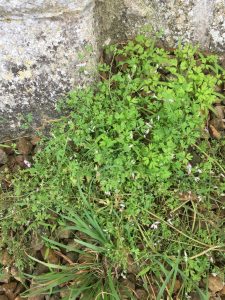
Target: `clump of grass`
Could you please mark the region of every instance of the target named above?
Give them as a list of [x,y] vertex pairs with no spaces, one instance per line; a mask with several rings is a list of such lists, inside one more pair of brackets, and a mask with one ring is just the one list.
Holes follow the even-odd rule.
[[[151,278],[159,288],[160,298],[165,291],[172,297],[173,289],[168,289],[168,283],[178,278],[182,283],[180,290],[181,295],[196,289],[202,279],[206,278],[209,272],[223,272],[222,265],[224,261],[225,239],[223,232],[222,196],[225,190],[222,148],[225,140],[213,141],[206,131],[208,114],[214,102],[222,97],[214,89],[224,81],[224,71],[219,65],[216,56],[204,56],[195,48],[189,45],[181,46],[170,52],[156,46],[154,41],[139,35],[135,40],[123,45],[108,47],[107,58],[111,63],[99,65],[100,81],[94,86],[71,92],[62,106],[61,111],[68,111],[68,115],[62,118],[52,129],[50,138],[43,138],[40,151],[35,157],[35,165],[21,173],[14,179],[14,194],[17,200],[8,211],[11,217],[2,221],[2,230],[3,244],[13,250],[14,244],[21,245],[29,241],[29,233],[54,225],[46,225],[51,215],[51,210],[71,216],[78,211],[81,218],[86,214],[87,204],[101,229],[107,236],[111,246],[104,255],[114,265],[118,265],[125,271],[128,267],[128,261],[131,255],[139,267],[139,272],[135,275],[142,278],[144,287],[148,290],[148,285],[144,283],[146,278]],[[9,241],[8,231],[13,231],[13,239]]]
[[[24,293],[23,296],[34,296],[44,294],[57,294],[59,291],[64,294],[66,299],[76,299],[81,296],[85,299],[107,299],[111,300],[115,299],[120,300],[118,285],[115,274],[115,266],[108,264],[106,259],[108,250],[109,252],[114,246],[108,236],[100,227],[96,220],[91,214],[87,206],[87,211],[83,214],[83,219],[78,215],[74,213],[71,217],[63,216],[59,216],[61,224],[64,223],[64,228],[67,230],[72,230],[75,232],[83,233],[87,239],[86,241],[79,239],[73,239],[78,244],[75,246],[67,245],[47,238],[43,239],[53,248],[62,251],[62,248],[68,252],[75,252],[79,254],[79,259],[83,258],[84,261],[74,262],[70,261],[66,256],[62,256],[68,260],[70,264],[64,265],[57,265],[50,263],[40,261],[32,257],[29,257],[33,260],[46,266],[50,269],[50,272],[37,276],[27,276],[32,278],[33,282],[32,288]],[[70,222],[70,226],[66,225],[66,222]],[[129,290],[127,290],[125,294],[129,295]]]

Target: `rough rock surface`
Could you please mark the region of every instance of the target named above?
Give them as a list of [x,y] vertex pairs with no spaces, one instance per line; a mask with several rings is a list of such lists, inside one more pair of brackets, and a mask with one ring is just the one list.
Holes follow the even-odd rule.
[[167,45],[171,46],[175,46],[179,40],[199,44],[203,49],[222,53],[225,49],[225,2],[222,0],[166,0],[97,0],[98,17],[100,18],[100,25],[102,41],[107,43],[110,39],[114,40],[123,39],[127,37],[132,36],[138,31],[144,28],[148,32],[154,33],[162,31],[162,38]]
[[163,31],[162,39],[166,45],[175,46],[179,40],[189,42],[199,43],[202,48],[222,53],[225,49],[225,2],[221,0],[121,0],[38,0],[33,1],[27,0],[0,0],[0,140],[12,132],[18,133],[22,121],[28,114],[32,113],[34,127],[45,119],[56,115],[54,110],[56,101],[62,97],[72,88],[85,84],[94,78],[93,74],[98,56],[98,51],[103,45],[131,37],[144,28],[153,34],[161,30]]
[[[95,50],[95,40],[93,26],[93,15],[92,11],[94,6],[93,0],[37,0],[33,1],[25,0],[0,0],[0,138],[4,136],[9,130],[20,127],[22,119],[26,119],[27,114],[32,112],[34,122],[52,115],[56,100],[61,98],[68,91],[75,86],[84,83],[90,76],[84,76],[81,71],[81,66],[86,65],[88,70],[88,65],[95,65],[95,55],[86,50],[87,45],[91,45]],[[80,54],[86,51],[84,59]]]

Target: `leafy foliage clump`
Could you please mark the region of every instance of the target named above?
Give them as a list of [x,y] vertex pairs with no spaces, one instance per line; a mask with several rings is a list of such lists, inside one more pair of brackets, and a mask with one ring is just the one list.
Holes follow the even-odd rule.
[[224,189],[224,185],[221,149],[224,145],[224,141],[216,142],[211,140],[206,130],[208,114],[213,105],[221,96],[214,89],[224,81],[224,71],[218,64],[216,56],[204,56],[189,44],[170,51],[157,47],[154,41],[139,35],[135,40],[119,46],[110,46],[106,53],[106,62],[99,66],[100,81],[93,86],[71,92],[60,109],[69,111],[52,129],[50,138],[44,138],[35,159],[33,167],[23,172],[14,180],[14,194],[18,198],[11,209],[13,215],[11,220],[3,222],[2,227],[4,242],[8,245],[7,235],[9,228],[18,233],[18,227],[27,229],[25,233],[45,227],[52,210],[69,215],[76,212],[83,216],[89,205],[99,224],[112,243],[105,255],[113,262],[125,269],[130,255],[138,262],[141,276],[153,274],[160,284],[176,261],[180,270],[177,274],[185,277],[185,287],[188,292],[196,287],[202,278],[217,267],[210,261],[210,257],[221,262],[224,258],[225,235],[221,233],[224,220],[217,217],[213,208],[214,203],[219,203]]

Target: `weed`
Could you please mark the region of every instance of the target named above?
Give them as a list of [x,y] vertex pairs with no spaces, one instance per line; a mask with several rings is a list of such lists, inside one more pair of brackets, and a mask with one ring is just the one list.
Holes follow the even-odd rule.
[[69,218],[66,216],[61,216],[61,220],[65,225],[66,220],[73,224],[69,226],[64,225],[66,229],[82,232],[87,239],[86,241],[78,239],[73,240],[82,247],[61,244],[52,240],[45,238],[45,240],[53,249],[60,250],[65,249],[66,251],[79,253],[80,260],[83,257],[89,261],[82,263],[75,263],[71,262],[68,266],[50,264],[50,263],[41,262],[36,259],[31,257],[31,259],[48,267],[51,271],[46,274],[38,276],[32,276],[34,284],[31,290],[24,293],[24,296],[32,296],[50,293],[50,294],[59,293],[59,286],[61,286],[60,292],[65,294],[67,299],[74,299],[82,295],[86,299],[99,299],[118,300],[120,299],[117,284],[112,276],[112,274],[116,272],[112,270],[112,266],[107,264],[106,256],[110,248],[114,248],[113,244],[102,230],[92,215],[93,212],[86,211],[84,219],[81,219],[79,215],[75,214]]
[[[70,92],[65,104],[61,105],[62,112],[69,111],[69,116],[63,117],[53,127],[50,138],[44,138],[41,145],[42,149],[35,157],[35,165],[21,173],[14,180],[14,195],[17,200],[7,212],[13,217],[1,221],[3,244],[12,249],[16,239],[23,246],[30,232],[41,229],[51,217],[51,210],[71,218],[78,210],[82,226],[89,224],[91,219],[86,213],[88,204],[98,223],[98,228],[107,238],[107,250],[103,253],[113,265],[120,265],[122,269],[127,270],[130,255],[139,266],[139,276],[150,279],[158,285],[159,299],[165,292],[172,298],[174,281],[178,278],[182,283],[181,291],[182,295],[198,288],[199,284],[213,269],[217,260],[222,267],[225,257],[225,238],[223,231],[222,196],[225,190],[222,148],[224,148],[224,140],[213,142],[205,131],[209,111],[221,95],[214,89],[224,81],[224,70],[219,66],[216,56],[204,56],[195,48],[189,45],[179,47],[172,52],[156,47],[154,41],[139,35],[135,40],[123,45],[109,47],[107,55],[111,58],[109,64],[103,64],[99,66],[101,81],[93,86]],[[105,247],[100,246],[102,242],[91,247],[93,251],[102,252]],[[44,275],[39,280],[46,287],[49,278]],[[9,241],[8,236],[9,229],[14,232],[14,239]],[[88,247],[87,242],[80,242],[83,246]],[[52,276],[61,276],[52,272]],[[72,276],[78,273],[75,269]]]

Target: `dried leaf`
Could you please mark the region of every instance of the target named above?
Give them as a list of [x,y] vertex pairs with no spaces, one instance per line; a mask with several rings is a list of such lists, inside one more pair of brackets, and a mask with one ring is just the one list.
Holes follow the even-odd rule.
[[208,286],[211,291],[215,293],[222,290],[224,286],[222,279],[220,277],[211,275],[210,277],[209,275],[208,282]]
[[178,196],[181,201],[196,201],[198,200],[198,196],[195,194],[194,194],[190,191],[188,192],[182,192],[178,193]]
[[221,137],[221,135],[219,131],[212,125],[208,126],[210,127],[210,133],[212,137],[216,139],[220,139]]

